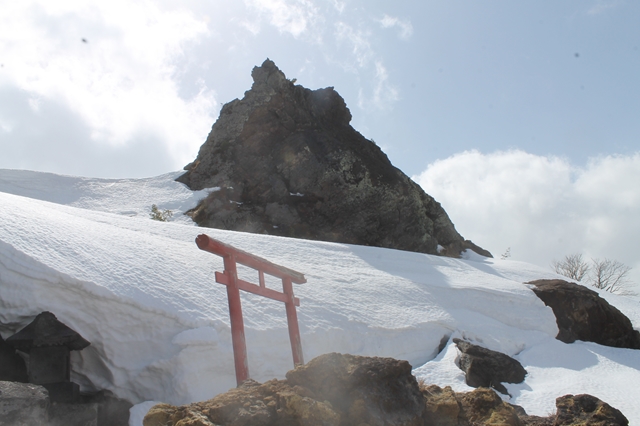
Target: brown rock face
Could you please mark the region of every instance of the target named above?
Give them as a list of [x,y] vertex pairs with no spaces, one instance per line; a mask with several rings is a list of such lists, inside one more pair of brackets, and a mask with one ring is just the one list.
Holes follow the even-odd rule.
[[166,404],[158,404],[149,411],[143,421],[144,426],[362,426],[469,426],[480,425],[513,426],[594,425],[627,425],[626,419],[619,411],[596,398],[588,395],[568,396],[557,399],[558,414],[547,417],[530,416],[520,407],[505,403],[492,389],[480,388],[468,393],[456,393],[449,387],[441,388],[435,385],[420,385],[411,374],[411,366],[406,362],[389,358],[367,357],[331,353],[323,355],[287,373],[287,380],[272,380],[263,384],[248,380],[238,387],[207,401],[177,407]]
[[248,380],[238,387],[207,401],[179,407],[163,404],[156,405],[148,412],[144,419],[144,426],[183,426],[190,425],[213,426],[218,425],[251,426],[281,425],[336,426],[340,425],[340,415],[336,413],[328,402],[317,401],[299,394],[284,381],[273,380],[263,384]]
[[598,293],[583,286],[562,280],[538,280],[527,283],[534,285],[533,291],[547,306],[551,307],[556,317],[559,332],[556,338],[566,343],[571,343],[576,340],[589,341],[612,347],[640,349],[640,333],[634,329],[629,319],[616,308],[600,297]]
[[455,392],[449,387],[441,388],[435,385],[429,385],[421,388],[428,408],[424,426],[470,426],[479,425],[512,426],[628,426],[628,420],[621,412],[595,397],[590,395],[566,395],[556,399],[557,414],[544,417],[528,415],[522,407],[506,403],[491,389],[481,387],[471,392]]
[[351,426],[356,425],[383,426],[420,426],[424,424],[423,416],[425,411],[424,401],[415,379],[411,374],[411,366],[406,362],[389,358],[363,357],[333,353],[319,356],[307,364],[287,373],[287,381],[273,380],[263,384],[250,380],[224,394],[219,395],[209,401],[178,407],[162,404],[153,407],[145,417],[144,426],[222,425],[247,426],[263,425],[282,426]]
[[220,115],[194,162],[185,167],[186,173],[177,179],[194,190],[218,187],[190,213],[200,226],[241,231],[400,249],[435,254],[439,243],[447,255],[456,256],[464,249],[471,249],[486,256],[491,254],[462,238],[441,206],[408,177],[392,165],[386,155],[375,145],[350,126],[351,115],[342,97],[331,87],[314,91],[292,84],[270,59],[252,71],[254,83],[242,100],[235,100],[223,106]]
[[461,393],[455,392],[449,387],[441,388],[436,385],[429,385],[421,389],[428,409],[424,426],[457,426],[480,425],[523,426],[527,424],[521,420],[520,413],[524,413],[523,409],[518,410],[513,406],[503,401],[493,390],[486,388],[480,388],[468,393]]
[[411,366],[408,362],[387,358],[354,356],[346,354],[331,353],[317,357],[307,364],[287,373],[287,380],[289,384],[310,389],[317,400],[327,400],[343,414],[343,424],[355,425],[366,424],[371,426],[396,425],[417,426],[423,424],[424,402],[415,378],[411,373]]
[[573,425],[598,426],[613,426],[617,425],[624,426],[628,425],[628,420],[620,411],[612,407],[608,404],[591,395],[584,394],[580,395],[566,395],[556,399],[557,410],[555,426]]

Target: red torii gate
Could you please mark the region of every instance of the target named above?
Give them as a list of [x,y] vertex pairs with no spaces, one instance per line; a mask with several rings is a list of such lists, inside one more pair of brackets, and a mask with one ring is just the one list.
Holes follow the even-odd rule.
[[[215,272],[216,282],[226,285],[229,307],[235,368],[237,383],[239,385],[249,378],[246,345],[240,295],[239,289],[285,303],[289,334],[293,357],[294,365],[304,364],[298,321],[295,307],[300,305],[299,299],[294,297],[292,283],[301,284],[307,282],[303,274],[298,272],[270,262],[264,259],[228,245],[212,238],[205,234],[197,235],[196,244],[200,249],[223,257],[224,273]],[[259,271],[259,285],[242,280],[237,277],[237,271],[236,262]],[[283,292],[279,292],[266,287],[264,277],[265,273],[281,279],[283,284]]]

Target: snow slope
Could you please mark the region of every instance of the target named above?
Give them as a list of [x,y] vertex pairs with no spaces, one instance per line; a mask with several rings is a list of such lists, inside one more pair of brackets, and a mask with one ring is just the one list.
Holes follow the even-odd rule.
[[8,193],[71,206],[129,216],[149,218],[151,206],[155,203],[160,210],[170,209],[175,213],[172,221],[185,224],[193,224],[190,218],[181,214],[195,206],[198,200],[204,198],[210,190],[191,191],[186,186],[174,181],[184,172],[174,172],[155,177],[139,179],[104,179],[66,176],[48,173],[20,170],[0,169],[0,192]]
[[[509,402],[521,405],[531,414],[544,415],[554,411],[556,397],[569,393],[591,393],[621,410],[633,424],[640,424],[640,389],[640,351],[610,348],[582,341],[568,345],[553,339],[557,332],[554,315],[523,282],[556,276],[551,272],[527,263],[483,258],[472,254],[465,261],[395,250],[196,228],[183,216],[168,224],[147,219],[150,204],[185,212],[201,197],[173,181],[178,172],[147,179],[110,180],[68,177],[25,171],[0,169],[0,235],[0,331],[5,338],[27,324],[41,311],[48,310],[92,343],[86,350],[72,353],[74,378],[85,389],[107,388],[135,403],[151,400],[179,404],[206,399],[236,386],[225,288],[213,280],[214,271],[223,271],[221,258],[198,249],[194,240],[200,232],[305,274],[308,282],[293,289],[302,302],[298,310],[305,360],[333,351],[407,359],[427,382],[469,391],[461,371],[454,365],[457,351],[449,339],[457,335],[516,357],[529,372],[524,384],[506,386],[512,396]],[[293,367],[283,304],[249,294],[242,295],[251,378],[261,381],[282,376]],[[629,316],[636,328],[640,327],[639,299],[606,294],[608,300]],[[257,273],[240,268],[241,278],[257,282]],[[267,279],[267,285],[277,289],[279,282]],[[443,339],[447,346],[438,354],[438,348]]]

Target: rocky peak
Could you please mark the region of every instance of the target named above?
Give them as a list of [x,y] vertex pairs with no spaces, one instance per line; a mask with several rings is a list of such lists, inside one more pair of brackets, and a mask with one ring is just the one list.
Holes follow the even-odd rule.
[[408,177],[395,167],[378,147],[350,126],[352,116],[343,99],[332,87],[312,91],[290,81],[268,58],[260,67],[255,67],[252,72],[254,83],[241,100],[236,99],[224,105],[195,161],[185,167],[186,173],[176,179],[194,190],[219,187],[189,213],[200,226],[232,230],[400,249],[428,253],[437,253],[439,244],[446,254],[457,256],[463,249],[470,248],[484,255],[490,254],[462,238],[441,206]]
[[260,67],[254,67],[251,74],[254,82],[250,91],[257,92],[265,92],[270,90],[273,92],[284,89],[288,86],[293,86],[293,83],[288,80],[283,72],[276,66],[274,62],[267,58]]

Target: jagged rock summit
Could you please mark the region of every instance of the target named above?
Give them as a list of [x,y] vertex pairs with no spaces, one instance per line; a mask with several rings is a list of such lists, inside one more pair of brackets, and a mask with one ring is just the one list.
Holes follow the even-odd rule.
[[462,250],[469,248],[485,256],[492,255],[459,235],[444,209],[407,176],[392,165],[386,155],[374,144],[350,126],[351,114],[342,97],[331,87],[311,91],[288,80],[272,61],[268,59],[259,67],[255,67],[252,72],[254,83],[242,100],[236,99],[224,105],[195,161],[185,167],[186,173],[176,179],[194,190],[217,187],[189,213],[200,226],[231,230],[390,248],[434,254],[441,245],[445,255],[458,256]]

